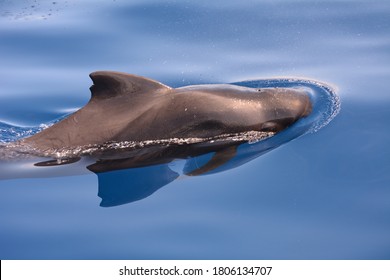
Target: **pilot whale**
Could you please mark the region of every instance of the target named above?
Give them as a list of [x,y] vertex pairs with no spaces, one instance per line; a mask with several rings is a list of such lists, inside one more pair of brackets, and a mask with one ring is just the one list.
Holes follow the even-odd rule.
[[297,88],[251,88],[228,84],[197,85],[173,88],[156,81],[143,77],[120,72],[104,71],[98,71],[90,74],[93,84],[90,88],[91,98],[86,105],[63,120],[30,137],[19,140],[18,144],[27,146],[42,152],[63,150],[92,145],[99,145],[112,142],[157,140],[179,138],[192,138],[209,139],[223,135],[229,135],[250,131],[277,133],[303,117],[309,115],[312,109],[310,98],[305,91]]

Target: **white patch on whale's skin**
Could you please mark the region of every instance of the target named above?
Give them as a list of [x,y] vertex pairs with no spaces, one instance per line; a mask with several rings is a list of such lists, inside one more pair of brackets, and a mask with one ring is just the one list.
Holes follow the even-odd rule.
[[174,160],[168,164],[168,167],[173,171],[180,175],[184,175],[184,168],[186,164],[187,160],[185,159],[177,159],[175,160]]

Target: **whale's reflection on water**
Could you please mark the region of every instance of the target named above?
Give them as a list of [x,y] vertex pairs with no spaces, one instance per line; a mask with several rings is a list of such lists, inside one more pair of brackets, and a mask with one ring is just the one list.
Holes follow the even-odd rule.
[[33,156],[25,151],[14,151],[10,152],[6,144],[0,152],[0,179],[62,176],[83,174],[90,171],[98,175],[98,196],[102,198],[101,206],[106,207],[121,205],[144,199],[181,176],[196,176],[212,174],[232,169],[246,163],[308,132],[314,132],[329,122],[339,111],[339,101],[337,96],[331,88],[323,84],[307,80],[291,79],[271,79],[240,82],[234,84],[247,87],[258,88],[276,87],[299,88],[307,92],[312,102],[312,112],[285,129],[277,133],[258,133],[251,131],[245,133],[226,135],[192,143],[185,141],[157,141],[140,145],[125,145],[118,143],[111,143],[103,149],[94,150],[94,154],[60,158],[50,158],[39,156]]
[[[182,175],[189,176],[197,176],[211,174],[228,170],[237,167],[262,155],[276,148],[286,142],[301,135],[303,131],[298,130],[291,134],[286,130],[266,139],[253,144],[245,143],[230,146],[222,150],[184,159],[175,159],[167,163],[134,168],[123,168],[126,164],[126,159],[122,160],[109,160],[99,161],[87,167],[90,170],[97,174],[99,183],[99,190],[98,194],[102,199],[101,206],[113,206],[131,202],[146,198],[162,187],[172,182]],[[105,171],[106,168],[113,169],[109,171]],[[133,161],[130,157],[129,162]]]

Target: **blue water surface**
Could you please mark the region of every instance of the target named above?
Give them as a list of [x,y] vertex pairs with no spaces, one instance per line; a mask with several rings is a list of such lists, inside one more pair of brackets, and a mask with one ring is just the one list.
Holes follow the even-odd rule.
[[[225,83],[281,77],[302,77],[321,81],[333,86],[341,97],[342,109],[333,121],[316,132],[304,135],[239,167],[211,175],[188,177],[182,176],[144,199],[115,207],[99,207],[97,176],[92,173],[61,177],[0,180],[0,259],[359,259],[390,259],[390,126],[390,97],[387,83],[390,72],[390,5],[388,1],[160,1],[88,1],[0,1],[0,122],[17,127],[39,127],[82,107],[89,99],[89,73],[98,70],[116,70],[150,77],[173,87],[205,83]],[[20,172],[29,171],[25,165]]]

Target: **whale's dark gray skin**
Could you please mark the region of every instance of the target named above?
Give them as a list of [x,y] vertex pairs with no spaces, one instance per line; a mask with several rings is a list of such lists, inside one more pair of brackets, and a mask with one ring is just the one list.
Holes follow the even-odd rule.
[[89,74],[94,84],[90,88],[92,95],[88,104],[65,119],[33,136],[21,140],[19,144],[28,146],[43,152],[52,150],[71,149],[81,146],[98,145],[110,142],[156,140],[176,138],[211,138],[221,135],[239,133],[248,131],[279,132],[310,113],[312,108],[310,98],[303,90],[287,88],[272,88],[256,89],[226,84],[214,85],[200,85],[172,88],[155,81],[142,77],[123,73],[106,71],[100,71]]

